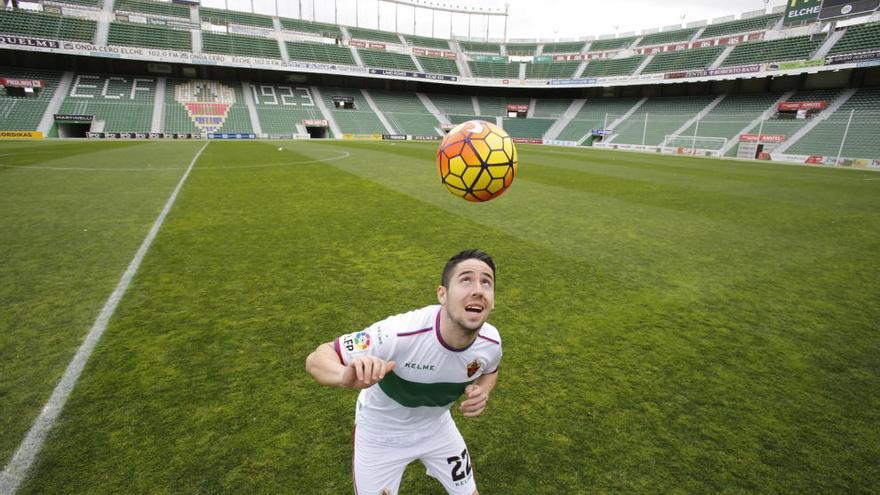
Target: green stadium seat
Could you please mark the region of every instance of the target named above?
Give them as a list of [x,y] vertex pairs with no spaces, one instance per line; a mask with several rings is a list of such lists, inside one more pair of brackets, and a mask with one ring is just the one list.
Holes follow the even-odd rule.
[[5,78],[33,79],[43,81],[45,85],[37,97],[24,97],[8,96],[5,88],[0,89],[0,130],[36,130],[55,92],[62,77],[63,73],[59,71],[36,69],[25,69],[5,67],[0,67],[0,77]]
[[97,23],[92,20],[83,19],[21,9],[8,10],[0,8],[0,33],[4,34],[25,35],[43,38],[92,42],[96,31]]
[[[686,122],[703,109],[713,100],[716,96],[692,96],[688,97],[664,97],[650,98],[614,130],[617,135],[613,143],[642,144],[653,146],[660,145],[664,140],[666,136],[672,134]],[[645,123],[646,113],[648,118],[647,132],[645,132]],[[645,139],[643,144],[643,134]]]
[[583,50],[585,43],[584,41],[578,41],[576,42],[567,42],[545,43],[543,47],[542,53],[546,54],[557,53],[579,53]]
[[366,67],[393,69],[411,71],[419,71],[410,55],[403,54],[378,50],[364,49],[358,49],[359,56]]
[[[241,92],[241,84],[233,82],[201,81],[174,79],[167,79],[163,132],[184,133],[218,132],[227,133],[252,133],[253,129],[248,111]],[[216,118],[217,129],[210,130],[197,126],[196,121],[201,118],[207,119]],[[204,103],[202,106],[190,105],[196,111],[191,113],[186,107],[187,103],[193,104]],[[199,84],[206,85],[199,93]],[[199,98],[199,94],[211,96]],[[224,107],[226,109],[225,118],[223,112]],[[209,104],[218,104],[213,107]]]
[[423,103],[414,93],[395,91],[369,90],[370,95],[392,126],[400,133],[418,135],[438,135],[437,128],[441,125],[436,117],[426,109]]
[[687,49],[670,52],[663,52],[655,54],[653,59],[648,64],[642,72],[644,74],[687,70],[708,69],[711,65],[720,55],[725,50],[726,46],[714,46],[712,47]]
[[267,134],[285,135],[297,133],[297,124],[302,124],[303,120],[322,120],[324,117],[314,101],[309,88],[288,85],[266,84],[249,84],[250,89],[259,121],[263,132]]
[[565,61],[563,62],[541,63],[528,63],[526,66],[526,78],[531,79],[552,79],[573,78],[582,61]]
[[[322,88],[321,92],[326,106],[336,122],[341,132],[355,134],[385,134],[387,131],[375,113],[370,107],[359,90],[347,88]],[[332,96],[349,96],[353,98],[355,103],[355,109],[351,110],[336,109],[332,100]]]
[[[880,114],[880,88],[864,88],[857,91],[829,117],[818,124],[788,149],[787,154],[819,155],[835,157],[840,153],[841,157],[857,158],[880,159],[880,142],[877,131],[877,119]],[[850,114],[853,115],[850,123]]]
[[634,35],[629,37],[598,40],[590,42],[590,45],[588,49],[589,52],[613,50],[618,49],[626,48],[632,45],[636,38]]
[[554,119],[531,118],[503,118],[503,128],[511,137],[522,138],[541,139],[548,129],[552,126],[555,121]]
[[844,34],[830,50],[829,55],[839,55],[856,53],[880,49],[880,23],[873,23],[847,27]]
[[822,37],[814,39],[809,36],[796,37],[766,41],[747,42],[736,46],[722,64],[722,67],[727,67],[767,62],[776,62],[807,59],[816,51],[823,41]]
[[357,65],[349,48],[340,45],[309,42],[295,42],[287,41],[286,46],[290,60],[298,60],[316,62],[321,62],[330,64]]
[[163,2],[142,0],[114,0],[114,10],[118,12],[129,12],[151,14],[159,16],[174,17],[189,20],[190,16],[190,8],[186,6]]
[[191,32],[187,30],[180,30],[166,27],[119,22],[111,22],[109,27],[108,40],[109,45],[133,46],[188,51],[192,50],[192,39]]
[[500,43],[479,42],[459,41],[459,43],[463,51],[467,52],[480,53],[500,54],[501,47]]
[[424,56],[416,56],[419,62],[427,73],[437,74],[460,75],[456,61],[452,59]]
[[410,45],[419,47],[436,49],[447,50],[451,49],[448,41],[444,39],[441,39],[410,35],[404,35],[404,38]]
[[627,75],[631,75],[645,59],[645,55],[640,55],[618,59],[598,59],[590,60],[585,69],[582,75],[586,77],[620,76]]
[[316,34],[330,38],[342,39],[341,31],[338,25],[316,22],[312,22],[298,19],[282,18],[279,19],[283,29],[298,32]]
[[281,54],[276,39],[258,37],[235,34],[219,34],[202,31],[202,51],[209,53],[213,53],[248,56],[270,58],[281,58]]
[[533,55],[537,52],[538,44],[536,43],[507,43],[506,46],[506,51],[509,56],[529,56]]
[[201,21],[207,21],[213,24],[222,25],[235,24],[261,27],[266,28],[273,28],[274,24],[272,18],[268,16],[250,13],[227,10],[200,7],[200,17]]
[[690,28],[671,31],[667,31],[644,35],[637,46],[648,46],[672,43],[686,41],[690,40],[698,30],[698,28]]
[[474,114],[474,108],[471,96],[460,95],[438,94],[429,94],[428,96],[431,101],[443,114],[450,115],[456,114],[463,115]]
[[586,103],[556,138],[560,140],[577,141],[592,130],[609,126],[617,119],[629,111],[639,98],[587,98]]
[[152,77],[117,75],[83,74],[75,74],[72,85],[58,112],[62,114],[94,115],[96,121],[104,121],[103,132],[133,132],[146,133],[151,131],[151,124],[155,101],[156,79]]
[[384,31],[380,31],[362,28],[352,27],[348,27],[348,31],[352,39],[368,40],[400,45],[402,43],[396,34]]
[[468,61],[472,74],[477,77],[515,79],[519,78],[519,70],[520,62],[512,63],[484,62],[480,61]]
[[743,33],[764,31],[774,26],[780,20],[781,14],[771,14],[762,16],[711,25],[706,27],[700,37],[700,39],[705,39],[718,37],[728,35]]

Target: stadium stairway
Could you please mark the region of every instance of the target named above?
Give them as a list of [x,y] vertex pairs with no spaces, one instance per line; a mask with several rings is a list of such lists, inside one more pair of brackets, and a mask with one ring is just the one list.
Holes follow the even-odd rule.
[[366,89],[361,89],[361,92],[368,105],[373,111],[376,115],[389,134],[398,134],[398,133],[391,124],[381,110],[377,105]]
[[811,59],[823,59],[836,44],[845,34],[846,30],[845,29],[832,32],[826,39],[823,43],[812,56]]
[[[615,130],[624,122],[628,119],[648,101],[648,97],[644,97],[639,100],[623,115],[619,118],[615,120],[605,128]],[[582,144],[589,136],[589,132],[578,141],[578,144]],[[616,133],[609,136],[606,142],[610,142],[617,137]]]
[[776,112],[779,104],[780,103],[787,101],[794,95],[795,91],[792,90],[784,93],[769,106],[762,111],[757,117],[733,135],[730,138],[727,144],[720,149],[720,156],[726,156],[739,144],[738,137],[739,135],[749,133],[750,130],[758,127],[761,121],[767,119]]
[[723,64],[725,60],[733,51],[736,46],[735,44],[730,44],[732,45],[728,45],[709,67],[709,70],[714,70],[718,68]]
[[38,131],[43,132],[44,135],[48,135],[54,123],[54,116],[59,110],[73,82],[74,74],[71,70],[63,74],[48,105],[47,106],[37,128]]
[[[717,106],[718,106],[725,97],[725,95],[721,95],[717,97],[695,115],[695,116],[688,120],[672,133],[672,135],[679,135],[683,133],[697,122],[702,119]],[[660,146],[666,146],[666,139],[661,142]],[[698,132],[698,127],[695,127],[695,132]]]
[[328,122],[332,136],[330,137],[338,138],[342,138],[342,132],[333,115],[329,110],[324,102],[321,92],[317,86],[311,86],[310,89],[314,103],[319,109],[323,116]]
[[830,117],[855,94],[856,89],[847,89],[842,92],[826,109],[815,116],[805,125],[796,131],[792,136],[775,148],[774,152],[779,153],[786,153],[788,149],[797,143],[805,135],[822,122]]
[[162,132],[162,123],[164,122],[165,112],[165,107],[164,103],[166,95],[167,78],[163,76],[164,77],[157,77],[154,98],[152,119],[150,128],[150,132]]
[[644,69],[653,61],[657,54],[655,53],[647,56],[635,70],[632,74],[633,76],[637,76],[641,74]]
[[557,119],[544,135],[542,139],[549,140],[556,140],[560,133],[568,126],[571,121],[583,107],[586,102],[586,99],[575,99],[566,110],[561,117]]
[[422,93],[416,93],[416,95],[423,104],[438,120],[442,124],[450,124],[448,117],[440,111],[438,107],[434,104],[426,94]]
[[263,134],[263,130],[261,124],[257,111],[255,102],[251,90],[250,82],[242,81],[241,84],[242,95],[248,111],[248,115],[250,119],[253,132],[258,135]]

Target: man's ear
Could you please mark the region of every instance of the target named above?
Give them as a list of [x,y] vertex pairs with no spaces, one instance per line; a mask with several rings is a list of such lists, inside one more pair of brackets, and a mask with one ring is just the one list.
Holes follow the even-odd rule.
[[446,289],[444,286],[440,285],[437,289],[437,299],[441,306],[445,306],[446,304]]

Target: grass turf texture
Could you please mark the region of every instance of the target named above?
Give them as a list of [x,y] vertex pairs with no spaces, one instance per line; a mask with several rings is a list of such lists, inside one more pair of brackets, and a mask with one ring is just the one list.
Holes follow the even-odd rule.
[[[498,307],[492,318],[506,342],[500,383],[483,418],[472,420],[455,415],[470,448],[482,493],[870,493],[880,482],[880,359],[878,355],[880,218],[876,214],[880,177],[875,173],[646,155],[520,146],[521,174],[507,194],[489,204],[473,205],[451,196],[438,183],[431,144],[330,142],[274,144],[214,142],[205,150],[85,371],[21,493],[348,493],[354,392],[319,387],[303,371],[303,358],[319,343],[392,314],[433,302],[442,262],[461,248],[478,246],[495,255],[498,266]],[[172,154],[176,169],[161,181],[143,171],[132,180],[104,184],[89,216],[114,226],[126,208],[143,208],[127,230],[128,244],[105,242],[78,249],[74,234],[53,227],[81,202],[43,185],[69,181],[69,172],[8,169],[0,174],[43,174],[0,183],[2,198],[21,213],[3,218],[5,232],[21,232],[3,243],[3,308],[18,303],[14,320],[4,309],[2,411],[14,427],[0,434],[7,459],[18,442],[198,146],[173,149],[172,144],[37,144],[41,158],[26,162],[142,163],[150,152]],[[440,494],[443,489],[414,464],[403,479],[403,493]],[[96,278],[88,256],[119,258]],[[57,256],[55,271],[24,257]],[[113,200],[141,190],[138,202]]]

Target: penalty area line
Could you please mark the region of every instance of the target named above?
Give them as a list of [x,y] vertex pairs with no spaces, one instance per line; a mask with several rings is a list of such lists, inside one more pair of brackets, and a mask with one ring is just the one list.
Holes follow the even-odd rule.
[[159,215],[125,271],[116,287],[107,300],[83,342],[72,359],[50,397],[4,470],[0,475],[0,495],[13,495],[18,489],[39,453],[48,434],[70,395],[86,364],[138,269],[195,164],[210,141],[199,149],[168,199]]

